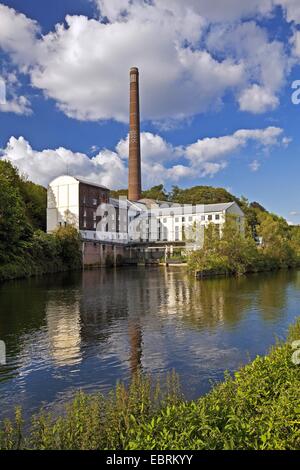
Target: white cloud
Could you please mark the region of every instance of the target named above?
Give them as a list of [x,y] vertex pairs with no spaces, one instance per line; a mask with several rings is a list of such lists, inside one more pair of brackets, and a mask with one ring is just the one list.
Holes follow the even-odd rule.
[[259,161],[257,160],[255,160],[249,164],[249,166],[252,172],[257,172],[259,169],[261,165]]
[[293,55],[297,58],[300,58],[300,32],[299,30],[295,30],[293,35],[290,40],[290,42],[292,47],[292,51]]
[[34,150],[26,140],[22,137],[17,138],[11,137],[6,147],[2,152],[3,158],[7,159],[17,166],[22,173],[28,176],[30,180],[46,186],[49,181],[62,174],[66,174],[68,169],[71,174],[83,177],[95,182],[97,181],[102,184],[112,187],[126,185],[126,169],[124,164],[117,154],[108,150],[104,150],[94,157],[90,158],[85,154],[73,152],[62,147],[54,150],[48,149],[41,151]]
[[271,91],[256,84],[253,84],[250,88],[246,89],[240,94],[239,99],[239,103],[241,111],[249,111],[255,114],[257,114],[272,110],[278,106],[279,100]]
[[278,5],[282,7],[285,14],[285,16],[288,22],[291,22],[300,23],[300,5],[299,0],[274,0],[275,5]]
[[[156,162],[162,163],[174,160],[178,156],[182,155],[179,149],[174,147],[170,144],[165,141],[162,137],[157,134],[155,135],[149,132],[142,132],[141,135],[141,150],[143,163],[147,162],[151,163]],[[120,141],[117,146],[116,149],[121,158],[128,159],[129,137],[128,135],[127,138]]]
[[[247,2],[239,0],[228,0],[224,1],[216,0],[154,0],[156,7],[166,11],[168,10],[174,14],[179,16],[185,13],[187,10],[204,17],[208,20],[213,22],[228,21],[232,21],[254,15],[264,15],[269,14],[272,9],[272,0],[248,0]],[[121,20],[124,14],[131,15],[138,5],[147,3],[143,0],[95,0],[102,15],[107,17],[111,21]]]
[[36,44],[36,37],[40,30],[38,24],[24,15],[15,11],[15,10],[0,3],[0,48],[12,54],[13,57],[18,63],[23,65],[32,61],[35,54]]
[[15,73],[11,72],[12,73],[7,73],[2,78],[0,75],[0,112],[11,112],[20,115],[30,115],[32,112],[31,105],[29,100],[26,96],[18,94],[18,90],[20,86],[18,79]]
[[[256,113],[271,109],[279,105],[278,95],[288,72],[288,60],[282,42],[270,40],[265,30],[254,21],[240,22],[241,18],[255,18],[271,14],[274,4],[274,0],[254,0],[246,2],[231,0],[224,2],[217,0],[157,0],[150,2],[139,0],[97,0],[102,16],[108,17],[109,23],[81,16],[67,16],[64,24],[57,25],[54,31],[41,37],[37,23],[0,4],[0,47],[7,51],[21,70],[29,74],[33,86],[43,91],[46,97],[53,98],[61,110],[70,117],[82,120],[104,120],[113,119],[124,122],[128,121],[128,71],[131,66],[139,66],[141,73],[141,107],[143,120],[175,122],[221,105],[225,94],[229,92],[235,96],[242,109]],[[255,94],[255,107],[250,98]],[[282,0],[290,9],[292,4]]]
[[275,127],[269,127],[265,129],[257,129],[251,130],[245,129],[237,130],[234,134],[220,137],[206,138],[197,141],[197,142],[186,147],[185,154],[193,167],[198,166],[206,162],[213,162],[218,159],[218,164],[224,163],[223,158],[236,152],[246,146],[250,142],[252,141],[264,147],[268,147],[277,144],[279,136],[282,134],[283,130]]
[[284,84],[291,65],[282,43],[275,40],[271,42],[268,38],[267,32],[253,21],[244,22],[244,23],[215,25],[207,36],[207,43],[210,49],[219,54],[226,54],[226,56],[240,62],[243,66],[245,71],[245,80],[238,93],[237,97],[241,110],[256,113],[261,113],[276,108],[279,103],[278,95],[281,89]]
[[[247,130],[242,128],[231,135],[214,138],[205,138],[185,147],[181,146],[175,147],[164,140],[161,136],[148,133],[142,133],[142,163],[143,185],[146,188],[162,182],[168,184],[185,180],[193,181],[204,176],[212,176],[219,172],[228,165],[230,156],[250,143],[254,142],[261,147],[270,147],[278,144],[282,129],[270,127],[265,129]],[[33,181],[46,186],[54,178],[69,171],[71,174],[82,177],[91,181],[100,183],[113,189],[127,186],[127,180],[128,138],[120,141],[114,151],[103,149],[94,156],[90,158],[85,154],[69,150],[62,147],[54,150],[48,149],[36,152],[23,137],[11,137],[5,149],[2,150],[2,157],[10,161]]]
[[291,211],[289,214],[290,216],[295,217],[299,217],[300,216],[300,212],[298,211]]
[[20,96],[14,95],[9,99],[5,101],[7,102],[0,103],[0,112],[11,112],[20,115],[30,115],[32,112],[30,103],[27,97],[26,97],[22,95]]

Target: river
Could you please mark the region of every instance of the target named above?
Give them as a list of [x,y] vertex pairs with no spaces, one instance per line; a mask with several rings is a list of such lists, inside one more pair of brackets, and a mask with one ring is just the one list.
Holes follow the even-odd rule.
[[286,337],[288,325],[300,314],[300,271],[282,271],[275,273],[266,273],[236,278],[221,278],[198,281],[188,275],[184,268],[132,268],[87,271],[83,273],[67,273],[5,283],[0,286],[0,339],[6,342],[7,364],[0,367],[0,418],[11,415],[15,405],[22,405],[27,416],[38,410],[40,406],[58,406],[72,398],[77,389],[93,392],[99,390],[106,392],[120,379],[127,381],[138,368],[156,375],[174,369],[179,373],[186,397],[194,398],[207,392],[216,381],[222,380],[225,370],[233,371],[259,354],[264,354],[275,341]]

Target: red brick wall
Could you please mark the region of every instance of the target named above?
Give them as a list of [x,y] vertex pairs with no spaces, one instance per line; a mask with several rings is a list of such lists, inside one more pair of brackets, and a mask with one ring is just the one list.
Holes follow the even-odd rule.
[[[84,183],[79,183],[79,230],[95,230],[94,225],[94,213],[97,209],[100,204],[108,202],[109,198],[109,190],[107,189],[94,186]],[[95,205],[93,202],[93,199],[97,201]],[[84,222],[86,219],[86,226],[84,226]],[[86,213],[86,217],[84,217],[85,211]]]

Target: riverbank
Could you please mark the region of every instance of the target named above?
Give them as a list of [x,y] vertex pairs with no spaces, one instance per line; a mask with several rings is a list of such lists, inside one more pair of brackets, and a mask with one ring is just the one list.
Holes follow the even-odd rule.
[[0,283],[3,282],[12,280],[23,279],[35,276],[50,274],[60,273],[68,271],[72,269],[62,263],[60,259],[54,262],[47,262],[43,264],[37,263],[30,259],[24,259],[19,261],[15,260],[11,263],[0,266]]
[[7,422],[3,423],[0,435],[0,449],[122,449],[131,450],[142,449],[195,450],[256,449],[300,449],[300,366],[293,365],[291,341],[300,339],[300,319],[290,329],[287,343],[276,344],[266,357],[258,357],[250,364],[242,368],[231,377],[227,376],[224,382],[215,386],[211,392],[197,400],[187,402],[182,396],[179,389],[177,377],[173,374],[167,378],[163,388],[147,379],[137,375],[129,388],[119,384],[106,398],[100,395],[89,396],[80,393],[59,418],[44,414],[34,417],[30,432],[25,439],[22,430],[24,426],[20,410],[17,410],[15,423]]
[[268,215],[257,230],[261,233],[261,245],[257,244],[248,228],[241,230],[235,219],[228,218],[223,227],[221,236],[218,228],[210,224],[205,230],[205,234],[203,248],[190,253],[188,259],[188,266],[190,271],[196,274],[197,278],[208,277],[214,275],[237,275],[260,272],[275,271],[284,268],[296,268],[300,266],[300,240],[298,230],[293,230],[281,219],[277,220]]
[[81,268],[82,257],[81,252],[79,235],[74,228],[69,226],[65,228],[60,228],[55,234],[46,234],[41,231],[37,231],[17,250],[2,255],[3,260],[0,266],[0,282],[16,279],[20,279],[37,275],[50,274],[72,270],[77,270]]

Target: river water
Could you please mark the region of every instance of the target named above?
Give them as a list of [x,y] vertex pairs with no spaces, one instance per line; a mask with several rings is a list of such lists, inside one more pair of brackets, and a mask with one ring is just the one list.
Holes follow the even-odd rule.
[[300,313],[300,271],[284,271],[254,275],[239,278],[215,279],[198,281],[188,275],[184,268],[133,268],[97,270],[80,273],[67,273],[6,283],[0,286],[0,339],[6,342],[7,364],[0,367],[0,418],[11,415],[15,405],[22,405],[27,416],[43,406],[58,406],[71,398],[78,389],[91,392],[100,390],[106,392],[120,379],[127,381],[138,368],[156,375],[174,369],[179,373],[185,394],[191,399],[207,392],[215,381],[222,380],[225,370],[233,371],[257,355],[266,353],[277,338],[284,339],[289,325]]

